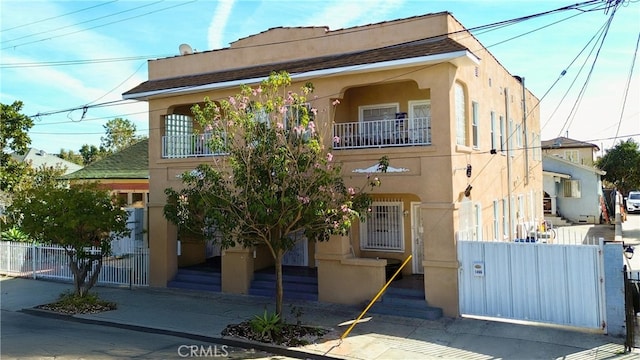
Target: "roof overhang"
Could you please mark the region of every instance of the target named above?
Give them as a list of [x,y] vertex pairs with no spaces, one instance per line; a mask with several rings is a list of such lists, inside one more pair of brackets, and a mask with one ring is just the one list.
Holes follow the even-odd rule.
[[[478,65],[481,60],[467,49],[453,52],[429,55],[425,56],[357,65],[331,68],[290,74],[293,81],[302,81],[312,79],[317,77],[340,76],[355,74],[366,72],[390,70],[409,67],[442,63],[448,62],[460,67]],[[214,90],[219,90],[238,87],[244,85],[258,84],[269,77],[267,76],[260,77],[213,83],[196,86],[189,86],[157,90],[123,95],[123,99],[142,100],[195,93]]]
[[543,176],[549,176],[566,179],[570,179],[571,177],[571,175],[554,172],[548,171],[543,171]]

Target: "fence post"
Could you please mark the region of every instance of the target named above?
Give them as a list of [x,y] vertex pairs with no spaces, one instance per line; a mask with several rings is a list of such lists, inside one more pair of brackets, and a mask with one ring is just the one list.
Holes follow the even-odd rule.
[[37,250],[37,246],[35,242],[33,242],[31,243],[32,257],[32,278],[35,279],[36,279],[36,267],[37,261],[36,263]]

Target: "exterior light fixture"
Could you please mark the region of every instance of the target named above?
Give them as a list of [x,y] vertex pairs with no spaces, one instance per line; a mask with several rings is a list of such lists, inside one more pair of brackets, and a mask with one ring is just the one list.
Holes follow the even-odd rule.
[[624,254],[627,259],[631,259],[633,257],[634,253],[634,248],[630,246],[626,246],[624,250]]

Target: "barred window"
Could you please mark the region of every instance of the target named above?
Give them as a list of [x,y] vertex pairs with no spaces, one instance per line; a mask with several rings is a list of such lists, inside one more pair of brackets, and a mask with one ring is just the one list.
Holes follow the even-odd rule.
[[361,223],[360,237],[362,250],[396,251],[400,252],[404,251],[404,239],[402,202],[374,202],[371,207],[371,215],[366,221]]

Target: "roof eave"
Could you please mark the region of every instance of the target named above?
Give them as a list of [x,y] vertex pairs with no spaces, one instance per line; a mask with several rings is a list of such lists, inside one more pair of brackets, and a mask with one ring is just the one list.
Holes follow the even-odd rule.
[[[355,65],[290,74],[293,80],[302,81],[322,76],[343,75],[355,74],[364,72],[390,70],[398,68],[402,68],[421,65],[426,65],[449,62],[459,67],[479,65],[480,59],[468,50],[460,50],[460,51],[431,55],[359,65]],[[216,83],[212,83],[198,86],[190,86],[157,90],[139,93],[124,94],[122,99],[147,101],[153,98],[160,98],[170,96],[181,95],[214,90],[219,90],[237,87],[241,85],[259,84],[268,77],[263,77],[243,79]]]

